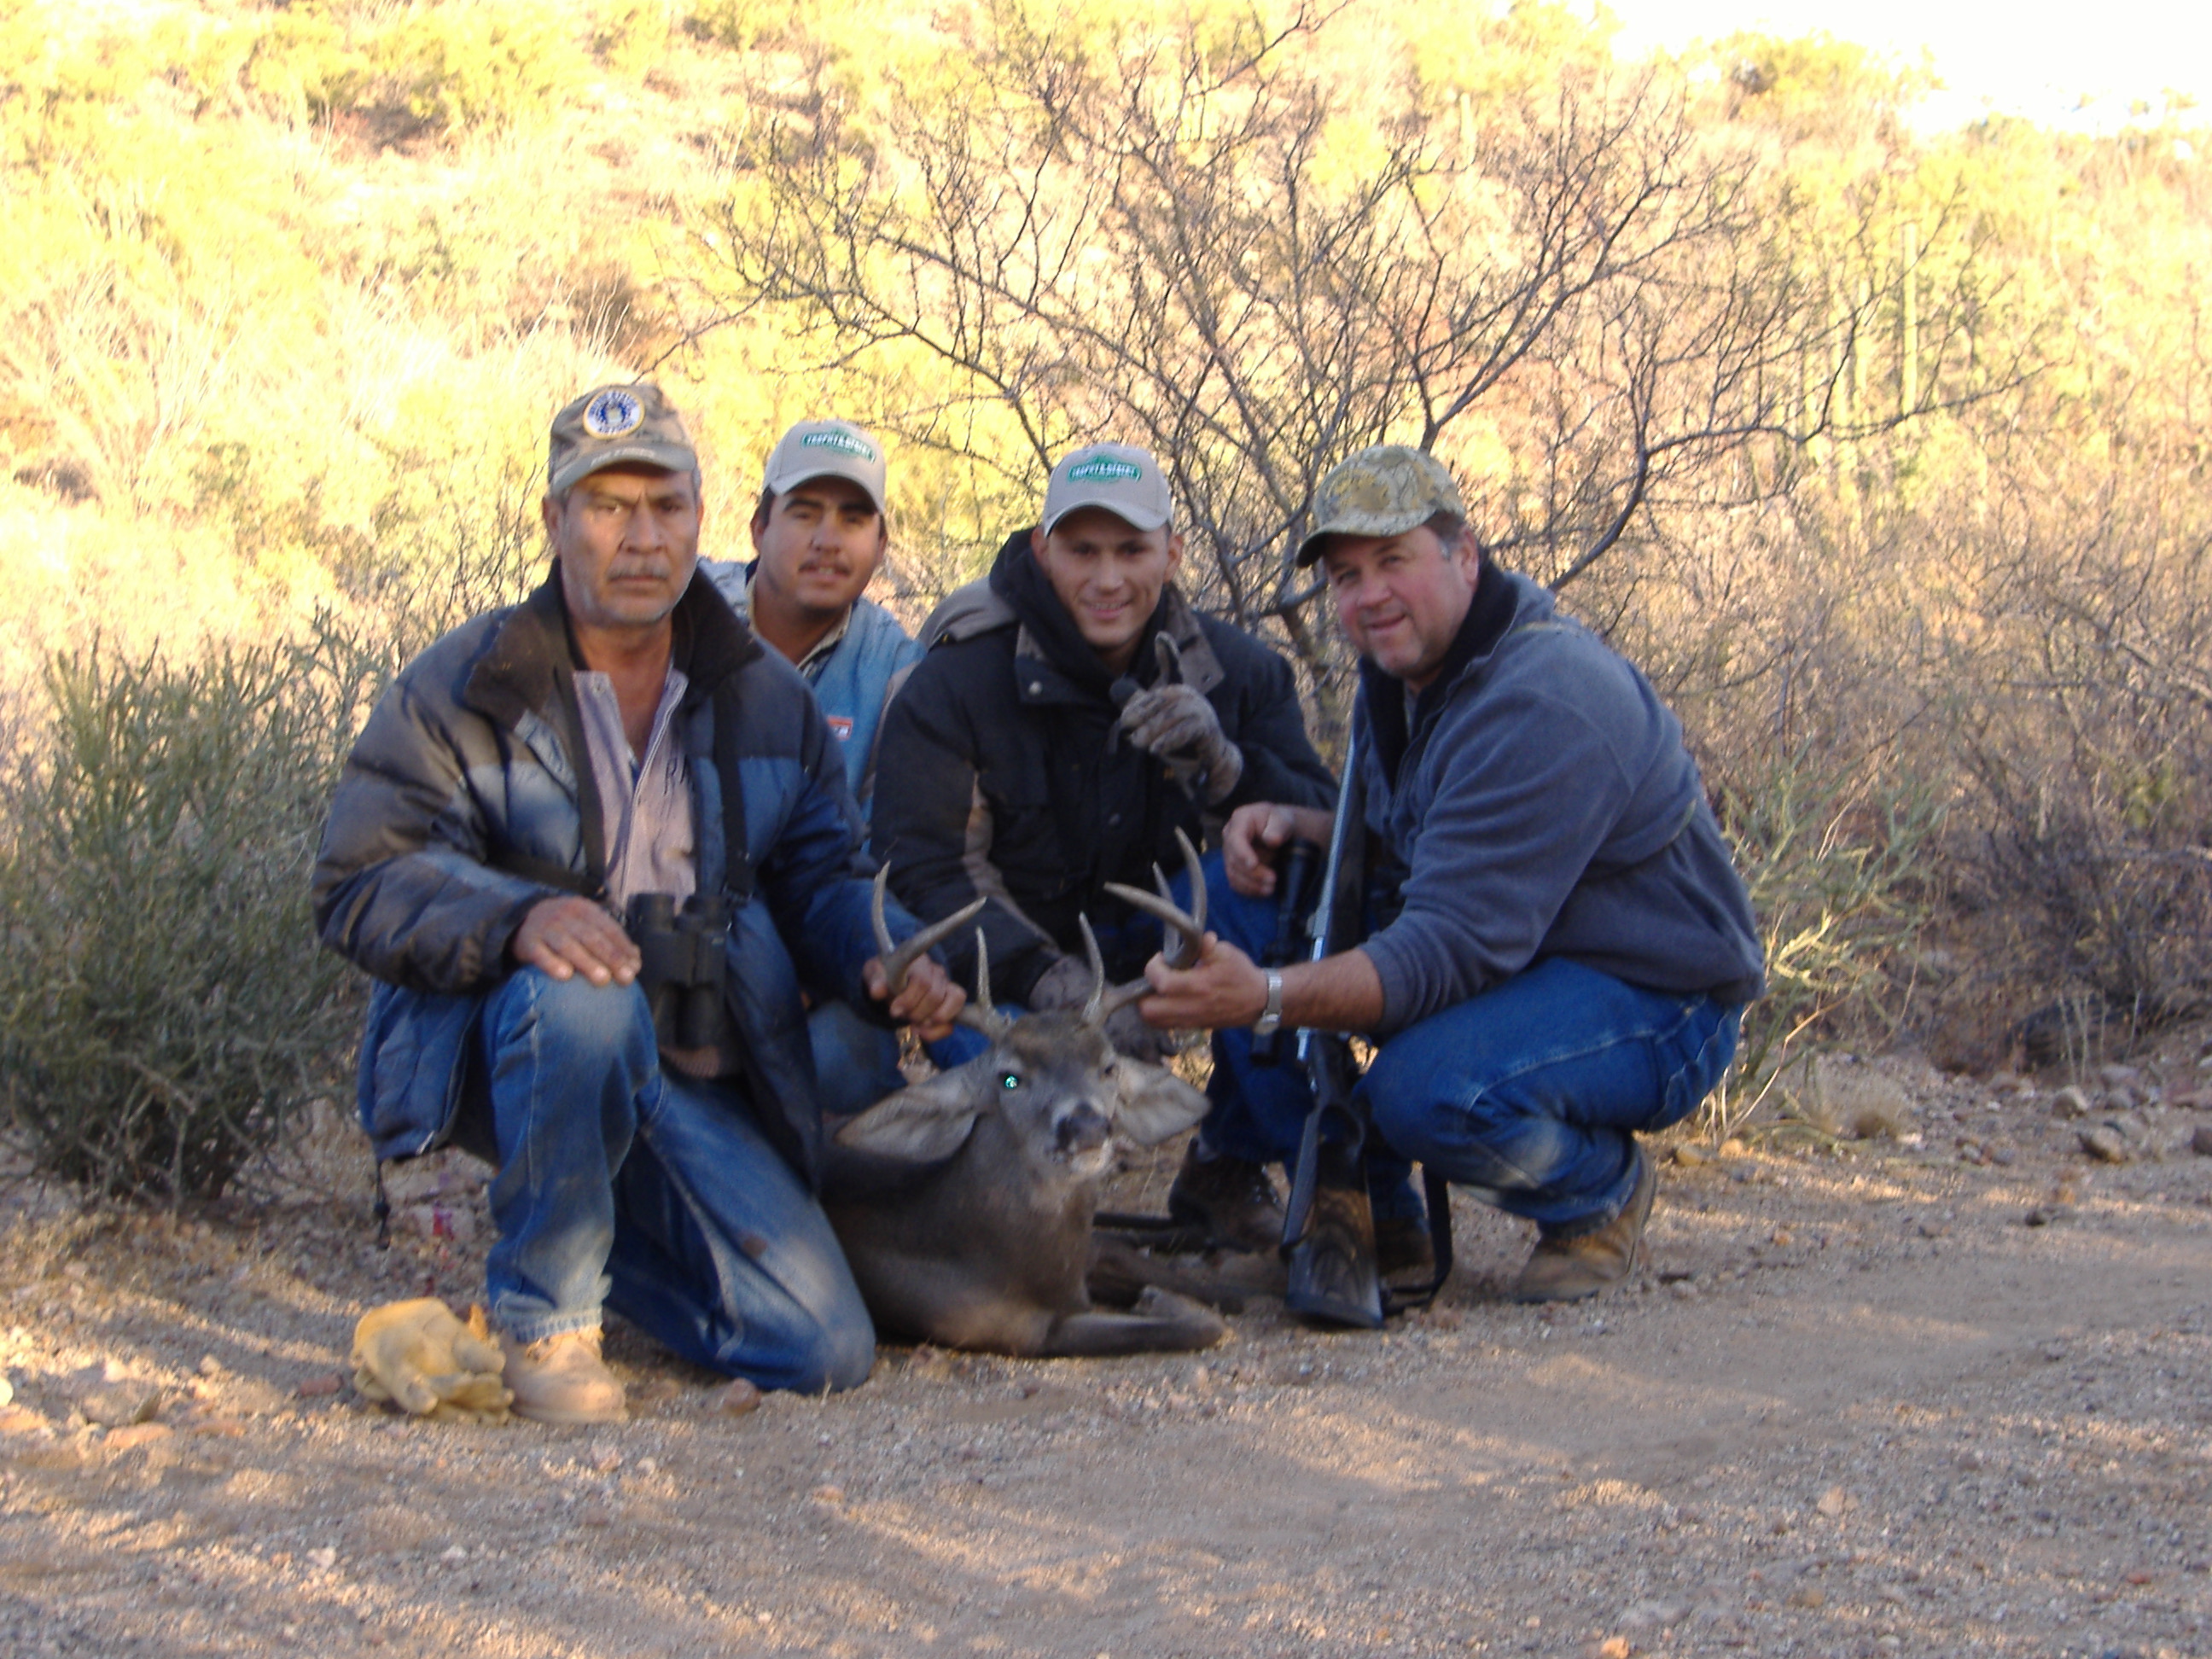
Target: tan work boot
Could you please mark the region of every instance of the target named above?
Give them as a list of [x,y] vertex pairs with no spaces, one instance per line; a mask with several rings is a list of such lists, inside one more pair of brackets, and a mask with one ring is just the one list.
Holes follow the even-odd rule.
[[596,1326],[545,1338],[525,1346],[508,1340],[503,1381],[514,1397],[510,1410],[517,1416],[555,1425],[583,1425],[626,1422],[625,1389],[601,1359],[602,1328]]
[[1656,1172],[1639,1144],[1633,1147],[1637,1174],[1630,1198],[1620,1214],[1597,1229],[1564,1237],[1544,1232],[1510,1293],[1515,1301],[1528,1303],[1582,1300],[1625,1281],[1634,1269],[1656,1194]]
[[1176,1222],[1204,1230],[1212,1243],[1243,1250],[1265,1253],[1276,1249],[1283,1241],[1284,1213],[1271,1177],[1263,1165],[1222,1155],[1201,1158],[1194,1139],[1168,1194],[1168,1214]]

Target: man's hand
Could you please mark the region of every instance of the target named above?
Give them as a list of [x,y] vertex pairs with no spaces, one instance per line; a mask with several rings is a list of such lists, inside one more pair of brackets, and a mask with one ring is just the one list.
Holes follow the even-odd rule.
[[593,986],[631,985],[641,964],[641,956],[620,924],[600,906],[579,896],[562,896],[541,901],[529,910],[508,945],[509,954],[519,965],[537,967],[556,981],[565,981],[580,973]]
[[[920,1039],[936,1042],[949,1035],[967,1000],[964,993],[934,959],[924,955],[910,963],[898,995],[890,1000],[887,1011],[894,1021],[910,1024]],[[887,999],[890,988],[880,959],[871,957],[863,966],[863,980],[870,996],[879,1001]]]
[[1221,832],[1225,873],[1233,890],[1249,897],[1271,897],[1276,888],[1275,854],[1291,840],[1300,837],[1326,845],[1332,828],[1329,815],[1318,810],[1266,803],[1252,803],[1237,808]]
[[1163,957],[1156,956],[1146,964],[1146,974],[1155,993],[1136,1005],[1149,1024],[1169,1029],[1217,1029],[1249,1026],[1262,1015],[1267,1000],[1265,973],[1240,950],[1209,933],[1198,960],[1190,969],[1179,970],[1169,966]]
[[[1244,768],[1242,752],[1222,732],[1218,714],[1201,692],[1187,684],[1164,684],[1137,693],[1122,707],[1119,722],[1132,743],[1163,761],[1186,792],[1202,793],[1203,805],[1217,805],[1234,789]],[[1203,778],[1203,789],[1200,792],[1195,781]]]

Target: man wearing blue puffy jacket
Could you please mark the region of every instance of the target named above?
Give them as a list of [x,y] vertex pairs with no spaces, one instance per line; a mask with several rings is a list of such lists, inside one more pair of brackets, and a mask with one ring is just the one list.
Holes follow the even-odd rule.
[[1719,1079],[1735,1053],[1741,1010],[1762,988],[1762,951],[1750,906],[1674,718],[1636,669],[1557,609],[1549,592],[1484,556],[1453,478],[1427,453],[1379,445],[1344,461],[1322,480],[1300,562],[1322,562],[1340,623],[1362,659],[1355,718],[1363,820],[1370,849],[1370,929],[1361,944],[1316,962],[1263,970],[1249,953],[1273,933],[1273,853],[1294,836],[1326,842],[1330,819],[1315,810],[1256,802],[1239,809],[1223,835],[1228,894],[1208,915],[1220,940],[1188,972],[1153,959],[1143,1016],[1158,1025],[1224,1028],[1207,1133],[1251,1157],[1292,1157],[1310,1098],[1295,1067],[1254,1068],[1238,1028],[1306,1027],[1372,1035],[1377,1053],[1358,1087],[1389,1147],[1537,1225],[1537,1243],[1512,1292],[1528,1302],[1583,1298],[1632,1273],[1656,1186],[1638,1136],[1686,1117]]
[[571,403],[553,422],[543,517],[555,560],[549,579],[524,602],[465,622],[404,668],[373,711],[338,783],[313,879],[315,914],[324,941],[376,978],[359,1069],[361,1115],[380,1158],[410,1157],[455,1141],[496,1163],[488,1288],[518,1413],[552,1423],[619,1420],[624,1395],[600,1356],[602,1307],[611,1307],[691,1362],[767,1386],[811,1390],[857,1384],[873,1359],[871,1322],[811,1188],[821,1132],[820,1088],[806,1030],[806,1002],[836,1000],[942,1036],[965,1000],[934,962],[919,962],[893,999],[875,955],[862,832],[840,749],[797,671],[757,640],[708,582],[694,581],[702,514],[697,459],[680,419],[653,385],[605,386]]
[[853,793],[866,816],[872,788],[876,736],[894,678],[923,653],[895,617],[864,595],[889,546],[884,450],[872,434],[846,421],[824,419],[803,422],[787,431],[769,454],[750,528],[756,558],[750,562],[703,560],[701,568],[762,641],[789,659],[811,685],[842,756]]

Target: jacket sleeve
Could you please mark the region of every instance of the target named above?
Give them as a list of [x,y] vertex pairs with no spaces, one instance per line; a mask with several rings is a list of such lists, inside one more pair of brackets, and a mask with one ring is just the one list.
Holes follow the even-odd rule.
[[1232,693],[1233,726],[1228,732],[1244,758],[1239,781],[1218,807],[1224,813],[1253,801],[1329,809],[1336,800],[1336,781],[1310,741],[1291,669],[1279,655],[1259,644],[1242,641],[1228,688]]
[[[471,780],[469,758],[447,707],[427,694],[410,669],[387,688],[349,754],[335,793],[313,879],[313,907],[321,941],[374,977],[404,988],[438,994],[471,993],[504,975],[507,945],[529,908],[557,890],[490,866],[486,819]],[[487,727],[483,763],[498,767]]]
[[1383,988],[1382,1031],[1395,1031],[1492,986],[1528,966],[1632,797],[1635,781],[1600,713],[1525,687],[1483,703],[1480,718],[1449,721],[1433,734],[1442,770],[1409,861],[1399,915],[1361,945],[1376,965]]
[[[918,663],[886,712],[878,748],[872,810],[872,851],[890,867],[890,884],[901,901],[925,924],[952,914],[981,896],[991,900],[976,921],[988,943],[994,999],[1024,1000],[1035,981],[1060,953],[1048,937],[1013,907],[992,855],[991,810],[977,770],[980,748],[951,671],[952,659],[942,649]],[[966,929],[943,946],[944,957],[954,976],[972,988],[975,968],[975,933]]]

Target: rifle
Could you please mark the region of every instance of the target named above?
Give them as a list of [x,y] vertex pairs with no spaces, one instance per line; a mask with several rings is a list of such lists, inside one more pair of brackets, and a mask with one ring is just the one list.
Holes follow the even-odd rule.
[[[1372,1127],[1364,1104],[1353,1094],[1358,1072],[1346,1034],[1302,1027],[1297,1033],[1297,1058],[1309,1081],[1314,1102],[1304,1127],[1286,1212],[1281,1251],[1289,1266],[1285,1306],[1307,1318],[1335,1324],[1376,1329],[1389,1315],[1429,1304],[1450,1272],[1452,1250],[1448,1186],[1441,1176],[1423,1168],[1435,1272],[1426,1285],[1401,1289],[1384,1285],[1379,1274],[1364,1152]],[[1364,852],[1358,729],[1355,721],[1347,747],[1312,933],[1310,960],[1317,962],[1355,942],[1360,930]]]

